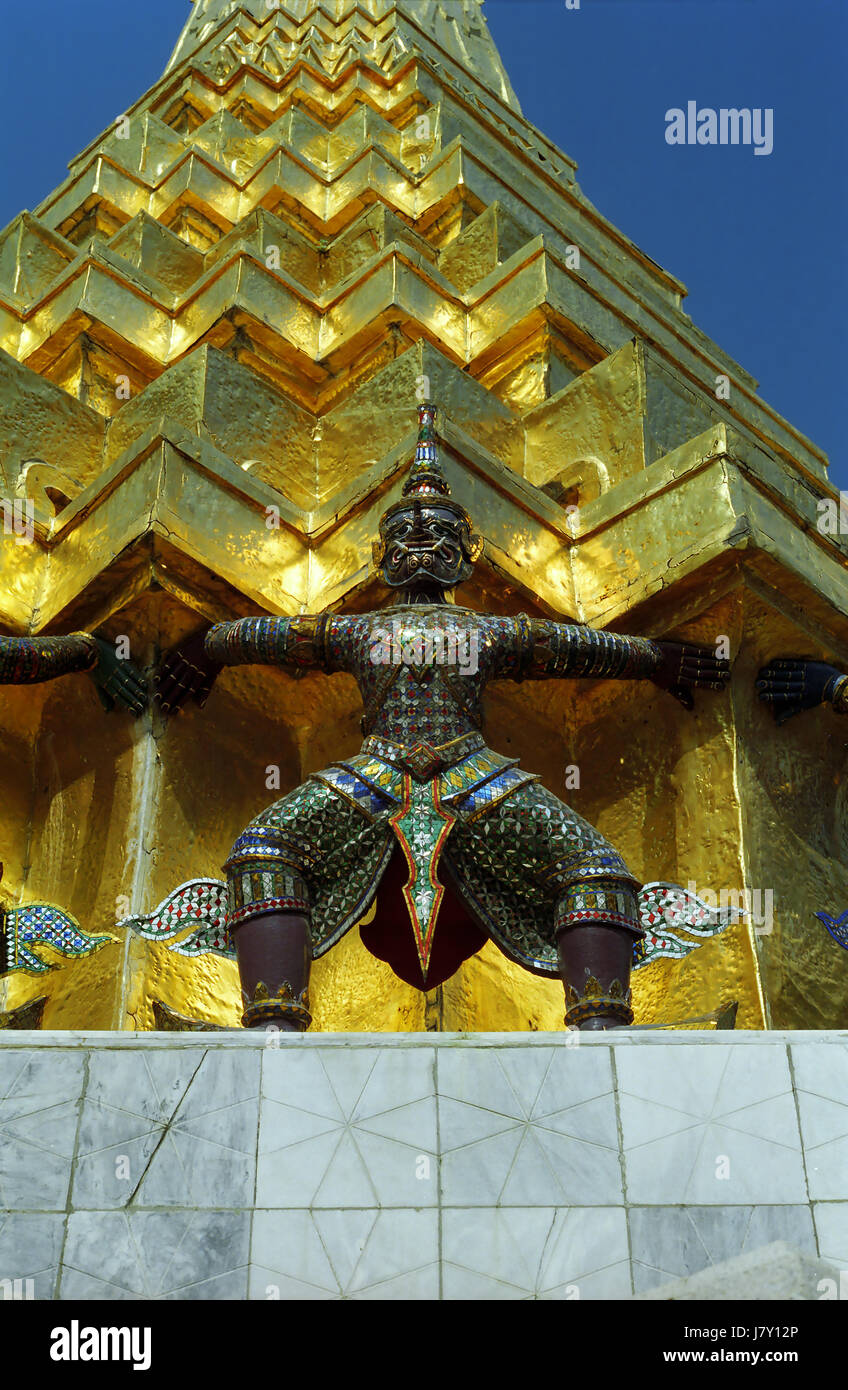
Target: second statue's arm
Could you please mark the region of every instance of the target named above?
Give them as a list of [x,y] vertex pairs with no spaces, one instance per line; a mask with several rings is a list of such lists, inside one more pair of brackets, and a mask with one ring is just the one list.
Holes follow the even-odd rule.
[[328,629],[332,621],[334,636],[340,627],[338,620],[333,621],[330,615],[308,615],[288,618],[252,618],[216,625],[205,635],[204,648],[206,656],[218,666],[242,664],[276,665],[296,670],[308,668],[328,670],[339,669],[344,663],[338,660],[339,653],[328,643]]
[[770,706],[778,724],[782,724],[799,713],[822,704],[830,704],[836,713],[848,713],[848,676],[838,668],[815,658],[776,658],[759,672],[757,687],[760,700]]
[[730,662],[718,656],[713,648],[620,635],[578,625],[535,619],[519,618],[515,619],[517,638],[514,677],[518,679],[541,679],[554,676],[602,679],[648,679],[670,693],[688,709],[693,707],[692,688],[723,690],[730,675]]
[[46,682],[66,674],[78,672],[90,672],[97,666],[100,654],[94,637],[84,632],[75,632],[66,636],[33,638],[23,637],[0,637],[0,684],[30,684]]
[[81,672],[88,674],[95,684],[100,700],[106,710],[112,710],[116,705],[129,710],[138,717],[148,705],[144,678],[128,658],[119,658],[112,643],[85,632],[75,632],[66,636],[16,637],[0,637],[0,683],[17,685],[43,683],[71,673]]

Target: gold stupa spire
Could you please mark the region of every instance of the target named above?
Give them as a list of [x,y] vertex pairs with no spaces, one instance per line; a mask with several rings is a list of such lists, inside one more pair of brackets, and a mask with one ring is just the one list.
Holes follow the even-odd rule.
[[347,54],[355,52],[384,68],[415,53],[458,66],[516,111],[521,111],[499,54],[489,34],[480,0],[194,0],[193,9],[165,72],[170,72],[191,57],[196,61],[206,46],[212,53],[229,44],[242,61],[271,67],[279,77],[297,62],[309,57],[329,70],[338,66]]

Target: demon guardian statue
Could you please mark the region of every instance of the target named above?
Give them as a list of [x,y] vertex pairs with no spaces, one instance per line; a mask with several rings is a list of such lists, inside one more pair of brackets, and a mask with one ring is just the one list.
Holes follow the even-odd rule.
[[383,515],[374,559],[396,598],[393,607],[369,614],[246,619],[220,625],[167,659],[159,679],[159,699],[167,711],[191,696],[203,703],[219,670],[225,665],[257,663],[353,674],[363,697],[362,752],[324,769],[257,816],[235,843],[228,859],[229,915],[246,1007],[243,1025],[303,1029],[310,1024],[307,989],[310,961],[330,949],[378,900],[374,920],[360,930],[369,949],[417,988],[434,989],[490,937],[507,956],[531,972],[564,980],[567,1026],[603,1030],[632,1023],[629,972],[642,938],[639,883],[620,855],[595,829],[542,785],[538,776],[488,747],[481,731],[481,697],[489,680],[651,679],[691,708],[691,687],[723,690],[730,666],[708,649],[617,635],[557,621],[480,613],[453,604],[453,589],[468,578],[483,546],[465,510],[453,500],[438,459],[434,429],[435,406],[421,406],[417,453],[401,499]]

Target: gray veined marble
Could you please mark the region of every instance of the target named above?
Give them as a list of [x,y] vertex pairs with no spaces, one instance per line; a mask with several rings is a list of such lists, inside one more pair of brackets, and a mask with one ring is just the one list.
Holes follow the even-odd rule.
[[696,1296],[697,1289],[728,1290],[739,1277],[753,1298],[796,1286],[808,1297],[817,1270],[848,1271],[848,1034],[622,1033],[574,1039],[562,1034],[281,1035],[276,1047],[251,1034],[41,1034],[0,1036],[0,1302],[25,1286],[36,1298],[129,1300],[579,1300]]

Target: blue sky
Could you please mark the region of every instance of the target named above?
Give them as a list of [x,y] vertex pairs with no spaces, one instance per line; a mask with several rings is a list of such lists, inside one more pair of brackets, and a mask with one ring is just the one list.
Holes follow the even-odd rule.
[[[580,164],[578,178],[589,199],[651,257],[685,282],[690,292],[685,307],[696,323],[759,380],[761,396],[830,455],[832,482],[848,490],[848,466],[840,428],[848,362],[843,329],[848,301],[844,238],[848,183],[844,142],[848,7],[843,0],[581,0],[577,11],[561,0],[487,0],[485,11],[526,116]],[[190,7],[184,0],[39,0],[38,5],[5,7],[0,92],[0,227],[25,207],[33,208],[65,175],[67,162],[158,79]],[[665,140],[665,112],[693,100],[701,107],[760,107],[774,110],[774,152],[756,157],[750,147],[669,146]]]

